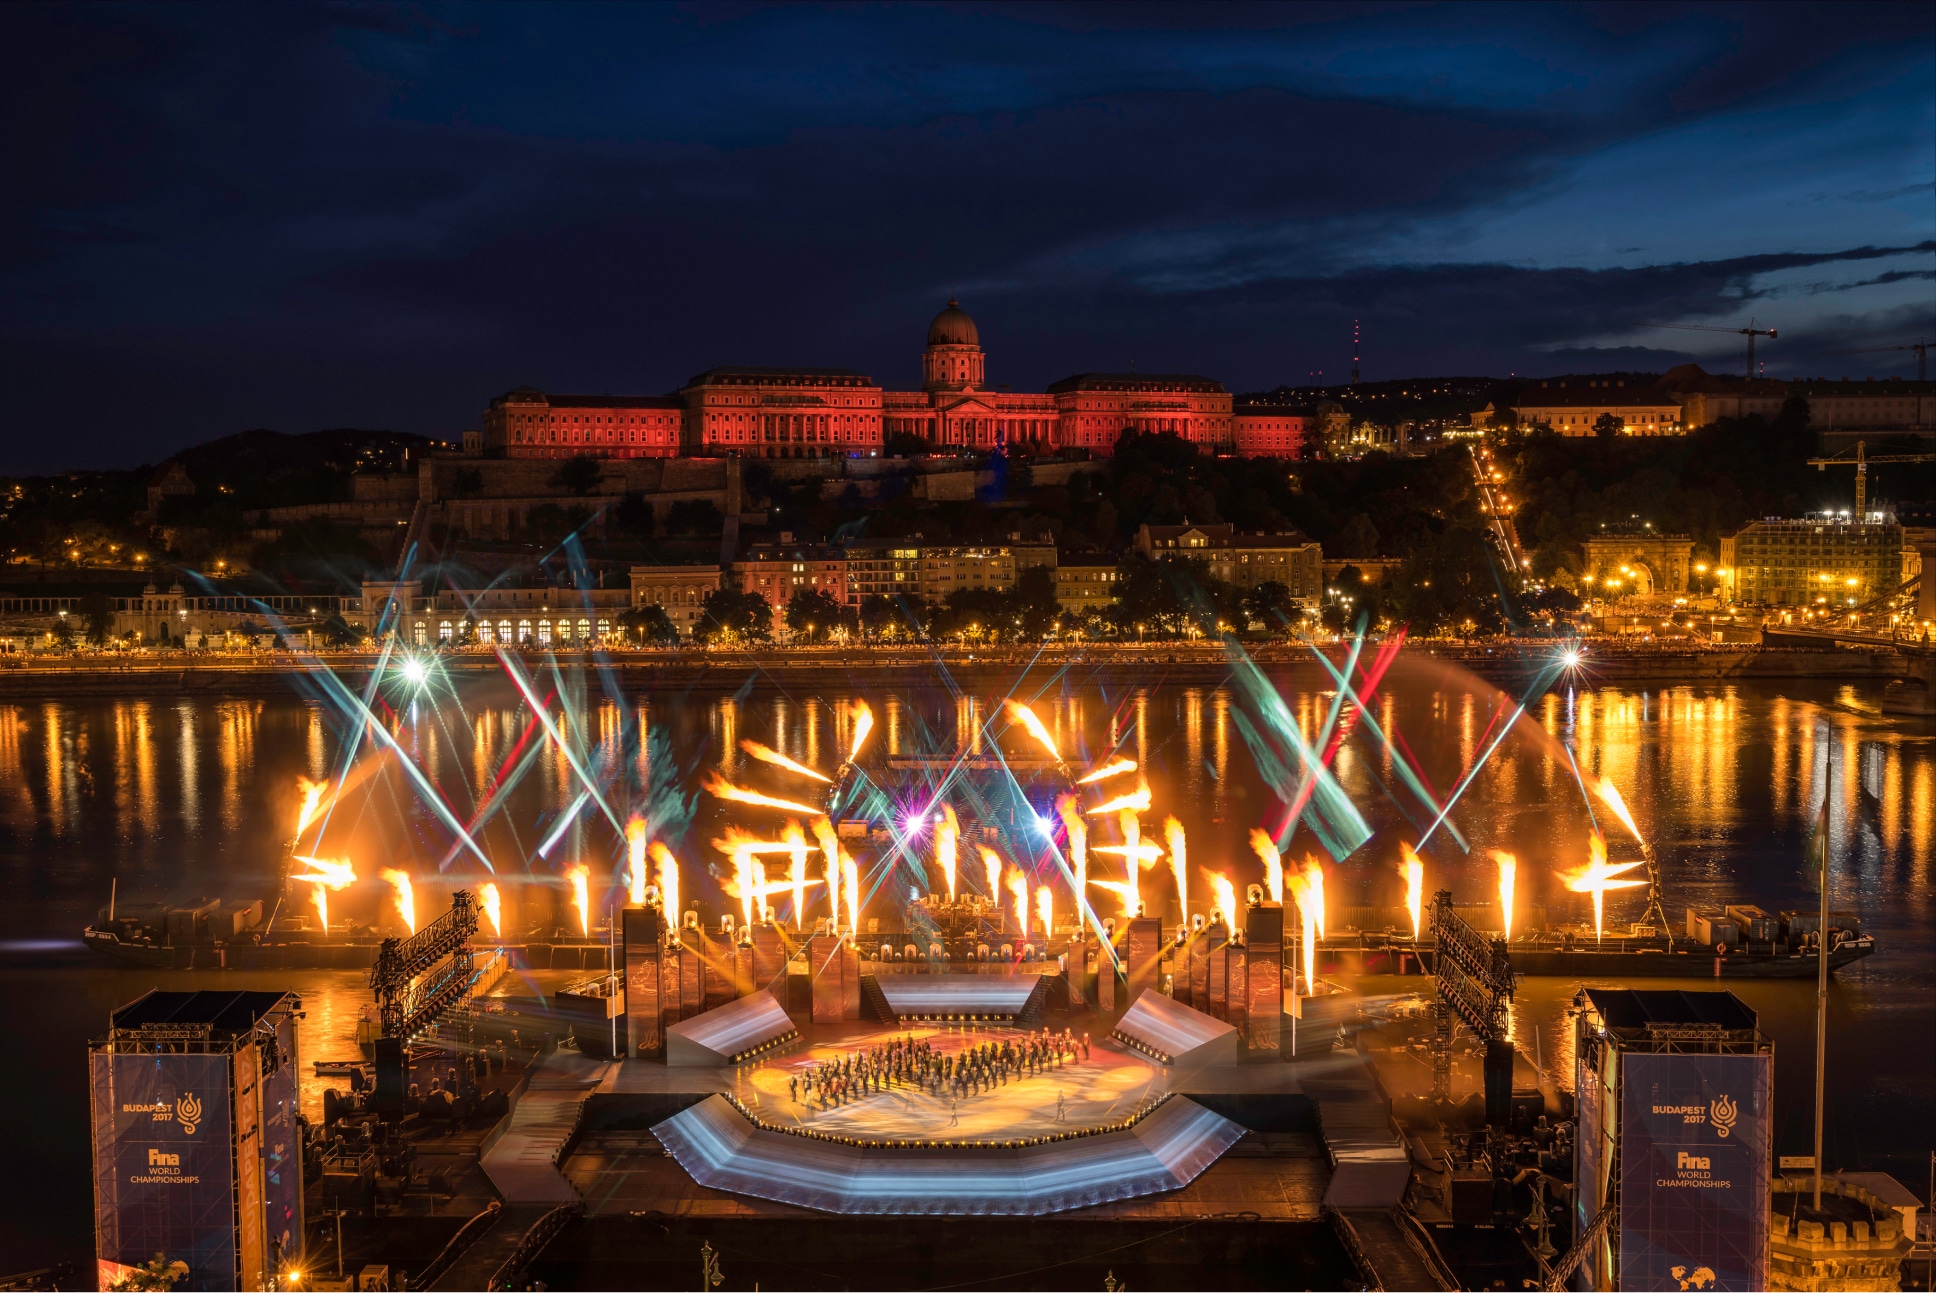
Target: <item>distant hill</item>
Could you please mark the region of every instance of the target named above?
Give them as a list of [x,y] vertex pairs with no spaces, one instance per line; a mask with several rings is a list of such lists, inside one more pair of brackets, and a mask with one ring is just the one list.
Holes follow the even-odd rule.
[[324,468],[347,475],[371,471],[391,472],[403,470],[407,461],[413,466],[418,457],[437,443],[418,435],[387,431],[344,428],[294,434],[265,429],[249,430],[215,439],[181,451],[168,460],[179,462],[198,485],[233,484],[264,475]]
[[1648,386],[1659,379],[1659,374],[1626,372],[1567,374],[1538,378],[1459,376],[1410,378],[1345,385],[1313,386],[1280,386],[1272,390],[1238,395],[1235,400],[1238,406],[1252,405],[1309,407],[1325,401],[1340,404],[1356,419],[1383,424],[1409,420],[1424,422],[1452,419],[1484,408],[1489,403],[1506,408],[1526,387],[1545,381],[1555,384],[1601,380],[1624,381],[1631,386]]

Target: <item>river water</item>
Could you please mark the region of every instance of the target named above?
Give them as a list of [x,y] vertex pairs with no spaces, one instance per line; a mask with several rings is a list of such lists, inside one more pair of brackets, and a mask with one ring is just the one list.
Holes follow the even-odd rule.
[[[118,903],[276,897],[276,877],[296,821],[301,777],[342,786],[300,852],[351,860],[359,881],[329,896],[331,924],[400,930],[395,889],[378,875],[386,867],[411,875],[419,918],[432,919],[454,887],[498,884],[507,938],[577,932],[567,868],[585,865],[593,914],[623,891],[623,820],[643,812],[683,861],[684,892],[709,918],[739,905],[721,891],[722,855],[709,846],[729,821],[774,834],[785,815],[739,807],[729,815],[698,789],[708,775],[814,804],[814,783],[747,757],[739,743],[752,739],[825,772],[840,762],[864,699],[876,723],[860,766],[961,752],[1038,759],[1039,751],[1002,715],[1001,696],[959,687],[886,696],[857,676],[842,693],[791,695],[780,678],[751,678],[741,693],[613,694],[595,677],[559,675],[540,685],[544,722],[506,684],[385,693],[355,721],[326,699],[141,698],[0,705],[0,1032],[13,1046],[0,1072],[0,1105],[10,1112],[0,1225],[0,1273],[92,1255],[84,1046],[114,1007],[151,988],[291,988],[303,994],[302,1061],[353,1054],[355,1017],[368,1000],[361,974],[341,972],[150,972],[99,964],[77,950],[78,932],[117,890]],[[1414,841],[1435,816],[1407,784],[1406,767],[1441,800],[1485,759],[1426,852],[1426,892],[1449,887],[1462,903],[1495,901],[1494,848],[1518,856],[1516,919],[1591,920],[1588,900],[1566,892],[1556,872],[1585,862],[1590,818],[1571,765],[1616,784],[1662,859],[1669,915],[1744,901],[1775,911],[1816,905],[1802,859],[1816,809],[1828,795],[1834,908],[1858,912],[1882,950],[1836,975],[1831,992],[1828,1163],[1921,1181],[1936,1129],[1936,913],[1930,869],[1936,822],[1936,732],[1928,721],[1881,716],[1872,693],[1835,684],[1764,683],[1635,689],[1584,686],[1536,698],[1508,728],[1517,700],[1451,666],[1401,659],[1334,765],[1348,803],[1328,806],[1332,839],[1371,838],[1325,876],[1333,906],[1400,903],[1397,840]],[[1240,892],[1262,875],[1246,836],[1282,820],[1284,802],[1252,748],[1321,738],[1335,696],[1317,670],[1278,678],[1284,709],[1235,687],[1051,687],[1030,698],[1065,755],[1138,759],[1154,793],[1143,830],[1160,842],[1170,814],[1187,833],[1191,911],[1210,904],[1205,870],[1226,874]],[[1811,1136],[1813,980],[1733,983],[1776,1043],[1776,1152],[1807,1153]],[[1564,1010],[1578,983],[1529,979],[1514,1004],[1515,1035],[1570,1086]],[[877,845],[860,848],[864,912],[896,914],[908,892],[938,882],[917,860]],[[1144,902],[1175,917],[1178,898],[1166,862],[1138,876]],[[897,826],[933,800],[902,782],[884,796]],[[1644,888],[1608,895],[1609,926],[1643,918]],[[1599,809],[1615,863],[1640,854]],[[299,891],[276,918],[314,923],[320,915]],[[1027,852],[1033,825],[1023,820],[1004,839],[1010,853]],[[983,868],[964,846],[961,884],[978,888]],[[1633,986],[1713,989],[1713,980],[1635,982]],[[1090,874],[1120,879],[1118,862],[1094,858]],[[1302,829],[1289,853],[1318,852],[1319,840]],[[1117,838],[1109,818],[1096,818],[1095,844]],[[1061,910],[1068,887],[1042,869]],[[1090,900],[1110,915],[1116,899],[1094,890]],[[967,813],[973,786],[949,794]],[[1102,787],[1134,789],[1135,773]]]

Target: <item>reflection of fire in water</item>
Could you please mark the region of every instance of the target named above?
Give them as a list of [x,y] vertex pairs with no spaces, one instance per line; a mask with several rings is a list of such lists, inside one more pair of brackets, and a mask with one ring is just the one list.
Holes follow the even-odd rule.
[[1261,829],[1252,829],[1249,839],[1253,849],[1264,865],[1266,891],[1270,900],[1279,904],[1283,903],[1284,887],[1283,867],[1280,853],[1270,835]]
[[647,884],[645,861],[647,824],[643,818],[635,816],[627,822],[626,833],[628,856],[629,901],[636,906],[644,903]]
[[1204,870],[1204,875],[1214,896],[1215,911],[1221,915],[1229,928],[1235,929],[1238,915],[1236,894],[1233,882],[1229,877],[1221,873]]
[[1412,924],[1415,943],[1422,935],[1423,888],[1424,870],[1422,862],[1410,845],[1401,843],[1403,858],[1402,868],[1406,886],[1406,905]]
[[1019,722],[1052,758],[1060,762],[1061,757],[1050,733],[1030,707],[1014,700],[1006,702],[1007,711],[1012,721]]
[[299,855],[293,859],[311,869],[305,873],[293,875],[291,880],[314,884],[313,897],[323,932],[327,933],[329,928],[328,891],[345,889],[356,880],[350,859],[321,859]]
[[1515,854],[1494,848],[1489,854],[1497,863],[1499,871],[1498,880],[1504,935],[1507,942],[1511,942],[1514,907],[1514,897],[1517,865]]
[[658,882],[664,910],[668,919],[676,924],[680,910],[680,881],[678,863],[666,845],[655,840],[650,846],[650,852],[658,868]]
[[1597,828],[1589,836],[1589,863],[1585,866],[1560,875],[1568,891],[1592,894],[1596,941],[1602,937],[1604,914],[1604,895],[1607,890],[1641,887],[1645,881],[1613,878],[1643,863],[1637,861],[1609,866],[1605,842]]
[[1075,784],[1080,785],[1093,784],[1123,773],[1136,770],[1138,765],[1134,759],[1120,758],[1102,766],[1079,779]]
[[381,878],[393,886],[396,908],[408,931],[412,934],[416,932],[417,925],[412,881],[408,874],[400,870],[386,868],[381,871]]
[[941,821],[935,831],[935,851],[937,866],[944,878],[949,901],[954,902],[957,897],[957,878],[959,822],[951,806],[944,803],[941,807]]
[[490,925],[493,936],[502,937],[501,902],[500,892],[496,883],[486,882],[480,886],[479,895],[481,908]]
[[830,778],[758,742],[743,738],[739,743],[741,749],[755,759],[825,783],[830,782]]
[[582,937],[589,937],[590,914],[589,909],[589,868],[581,863],[567,869],[565,876],[571,888],[571,902],[577,913]]

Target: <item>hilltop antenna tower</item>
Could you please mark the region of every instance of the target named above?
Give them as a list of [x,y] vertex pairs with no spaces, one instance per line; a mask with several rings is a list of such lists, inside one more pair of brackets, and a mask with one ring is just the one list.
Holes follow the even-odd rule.
[[1360,343],[1361,339],[1359,321],[1354,318],[1353,331],[1353,356],[1350,383],[1354,387],[1359,384],[1360,374]]

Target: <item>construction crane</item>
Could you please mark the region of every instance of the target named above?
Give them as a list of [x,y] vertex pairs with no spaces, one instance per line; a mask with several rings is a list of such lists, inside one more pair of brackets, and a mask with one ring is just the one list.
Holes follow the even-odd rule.
[[1635,326],[1650,328],[1688,330],[1743,335],[1747,337],[1747,378],[1752,381],[1755,375],[1755,337],[1766,337],[1771,340],[1777,338],[1777,329],[1762,330],[1755,327],[1752,318],[1748,327],[1740,328],[1721,326],[1666,323],[1642,323]]
[[1916,355],[1918,381],[1927,380],[1927,353],[1929,346],[1925,339],[1919,338],[1917,342],[1911,344],[1820,352],[1824,355],[1847,355],[1912,352]]
[[1808,459],[1807,463],[1824,470],[1831,465],[1846,465],[1852,462],[1855,467],[1855,517],[1860,524],[1866,516],[1867,466],[1873,462],[1902,463],[1936,462],[1936,453],[1891,454],[1866,456],[1864,441],[1856,441],[1851,459],[1847,450],[1832,457]]

